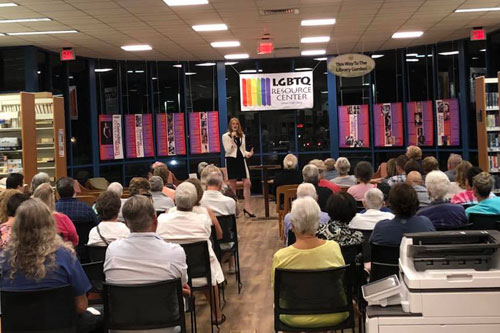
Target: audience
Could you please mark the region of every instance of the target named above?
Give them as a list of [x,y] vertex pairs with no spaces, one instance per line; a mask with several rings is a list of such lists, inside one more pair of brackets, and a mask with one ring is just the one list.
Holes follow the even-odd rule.
[[426,187],[431,201],[430,205],[419,210],[416,216],[425,216],[431,221],[436,229],[451,228],[459,226],[467,223],[467,220],[464,209],[461,205],[450,203],[445,198],[450,186],[450,182],[448,177],[443,171],[431,171],[426,177]]
[[167,212],[171,208],[175,206],[174,202],[170,197],[163,193],[163,179],[158,176],[152,176],[149,180],[151,187],[151,193],[155,210],[158,211]]
[[49,183],[50,185],[50,178],[48,174],[44,172],[40,172],[33,176],[31,183],[31,187],[30,190],[32,194],[40,184]]
[[419,206],[417,194],[411,185],[404,183],[399,183],[392,186],[389,196],[389,201],[392,211],[395,216],[393,219],[380,221],[375,226],[369,242],[385,245],[390,245],[399,246],[404,233],[419,232],[436,231],[431,221],[426,216],[415,216]]
[[411,145],[407,147],[407,150],[406,155],[407,159],[413,159],[419,162],[422,160],[422,151],[420,147],[412,145]]
[[392,186],[397,183],[404,183],[406,180],[406,175],[404,171],[404,167],[408,159],[405,155],[399,155],[396,159],[396,174],[388,179],[387,183],[391,186]]
[[447,162],[447,166],[448,170],[444,173],[449,177],[450,182],[454,182],[456,180],[456,176],[457,168],[460,164],[462,162],[462,158],[461,155],[456,154],[452,153],[449,157]]
[[118,217],[121,207],[121,200],[115,192],[110,191],[106,191],[101,193],[97,199],[96,205],[96,209],[101,222],[95,227],[90,230],[87,245],[100,246],[107,246],[112,242],[118,239],[125,238],[130,234],[130,231],[125,224],[118,221]]
[[201,206],[210,209],[216,216],[231,215],[236,215],[236,202],[232,199],[226,196],[221,193],[223,182],[222,173],[220,172],[214,171],[207,175],[206,180],[206,188],[200,201]]
[[355,176],[359,184],[350,187],[347,192],[353,196],[355,200],[359,201],[363,200],[366,192],[371,189],[375,187],[375,185],[369,183],[373,175],[373,170],[372,166],[369,162],[361,161],[356,165],[355,170]]
[[471,163],[467,161],[463,160],[456,168],[455,181],[452,182],[447,197],[451,199],[452,198],[457,194],[467,189],[466,185],[467,175],[468,170],[473,167]]
[[134,177],[130,180],[129,185],[129,191],[130,197],[134,196],[135,195],[145,195],[149,197],[151,196],[151,185],[147,178],[140,177]]
[[[466,180],[466,189],[452,197],[451,202],[457,204],[464,204],[468,205],[477,204],[478,200],[474,193],[473,186],[473,181],[474,177],[482,172],[482,169],[478,167],[472,167],[467,171]],[[496,196],[492,193],[489,194],[490,198]]]
[[[107,190],[113,192],[118,195],[119,198],[121,198],[123,194],[123,186],[118,182],[113,182],[108,185]],[[125,201],[127,200],[123,200],[123,202]]]
[[340,186],[337,185],[326,179],[325,178],[326,167],[323,161],[318,159],[312,159],[308,164],[316,166],[318,169],[319,174],[318,175],[319,179],[318,186],[320,187],[324,187],[329,189],[334,193],[340,192],[341,190]]
[[416,172],[422,173],[422,164],[424,163],[420,163],[413,159],[411,159],[407,161],[404,166],[404,171],[406,175],[413,171],[418,171]]
[[363,213],[357,213],[351,221],[348,226],[352,229],[363,230],[373,230],[375,226],[379,221],[389,219],[393,219],[394,217],[393,213],[381,211],[384,205],[384,196],[381,190],[377,188],[371,188],[364,194],[363,204],[367,211]]
[[389,179],[394,176],[397,175],[397,170],[396,166],[397,166],[396,162],[396,158],[390,158],[387,162],[387,174],[386,179]]
[[199,163],[197,167],[197,173],[198,179],[202,180],[201,179],[201,176],[203,171],[209,164],[206,162],[203,161]]
[[[202,172],[200,181],[203,189],[206,189],[206,179],[208,175],[212,172],[220,172],[223,179],[223,182],[221,192],[223,195],[233,199],[236,203],[238,202],[238,198],[237,196],[227,184],[225,183],[224,174],[221,169],[220,169],[216,166],[212,164],[205,167]],[[238,205],[236,205],[236,210],[238,216]]]
[[164,194],[168,196],[173,200],[174,200],[175,194],[175,188],[173,184],[169,183],[169,178],[170,172],[168,168],[163,164],[159,164],[161,165],[155,166],[153,164],[153,174],[154,176],[158,176],[162,178],[164,185],[162,190]]
[[55,211],[55,195],[54,191],[52,187],[49,183],[44,183],[37,186],[32,196],[39,199],[46,204],[49,209],[53,214],[54,219],[56,224],[57,233],[62,237],[64,241],[70,241],[75,248],[79,242],[79,237],[76,230],[75,226],[72,220],[66,215]]
[[319,227],[317,234],[320,239],[334,240],[339,243],[340,247],[361,244],[363,241],[363,234],[359,231],[352,230],[348,226],[351,221],[356,215],[356,202],[352,196],[344,191],[339,193],[336,193],[331,196],[327,203],[326,210],[330,218],[330,220],[325,224]]
[[272,190],[272,194],[276,196],[276,192],[278,187],[284,185],[297,185],[303,182],[302,173],[297,169],[297,165],[298,161],[296,156],[292,154],[285,155],[283,162],[283,170],[277,173],[274,178]]
[[482,172],[473,178],[473,191],[474,195],[477,199],[478,203],[477,204],[466,209],[465,212],[468,218],[472,214],[500,215],[500,197],[494,196],[496,195],[491,196],[494,184],[493,176],[486,172]]
[[[274,287],[275,268],[291,269],[323,269],[337,267],[345,265],[341,250],[337,242],[329,240],[324,240],[314,237],[317,231],[320,223],[320,208],[315,200],[310,197],[303,197],[297,199],[293,202],[290,217],[292,228],[296,238],[296,242],[292,245],[279,250],[274,254],[271,275],[271,282]],[[341,313],[310,315],[281,315],[279,319],[285,324],[289,326],[306,327],[313,327],[330,326],[338,324],[348,318],[348,312]]]
[[20,193],[15,190],[13,191],[17,192],[8,198],[7,205],[6,203],[8,220],[0,225],[0,251],[2,251],[7,245],[10,239],[13,223],[14,225],[15,215],[18,207],[25,201],[29,200],[30,198],[28,195]]
[[97,216],[89,205],[76,199],[74,189],[74,180],[70,177],[62,177],[57,181],[56,188],[60,197],[55,206],[57,212],[67,215],[75,225],[80,224],[89,223],[97,225],[98,221]]
[[19,191],[13,189],[9,189],[1,192],[0,193],[0,224],[8,221],[8,217],[7,204],[10,197],[17,193],[19,193]]
[[422,162],[422,171],[423,171],[422,175],[424,176],[433,171],[435,171],[439,170],[439,164],[437,160],[434,156],[427,156],[429,157],[425,157]]
[[24,188],[24,176],[20,173],[11,173],[7,175],[6,184],[6,189],[12,189],[20,191],[18,192],[23,192]]
[[324,162],[326,169],[325,176],[324,178],[329,181],[330,181],[337,177],[338,175],[338,173],[335,168],[335,159],[331,158],[328,158],[324,160]]
[[307,164],[302,170],[303,180],[304,183],[311,183],[315,188],[316,192],[318,196],[318,203],[322,211],[326,211],[326,205],[329,198],[332,194],[332,192],[329,188],[323,187],[318,186],[319,180],[319,171],[317,167],[311,164]]
[[348,174],[350,170],[351,166],[349,161],[347,158],[343,157],[339,157],[335,163],[335,168],[338,172],[338,176],[330,181],[342,187],[349,187],[357,184],[357,180],[356,180],[355,176],[351,175]]
[[411,171],[407,176],[406,183],[411,185],[415,191],[416,191],[419,202],[419,207],[424,207],[428,206],[431,202],[427,189],[423,186],[423,180],[421,174],[417,171]]

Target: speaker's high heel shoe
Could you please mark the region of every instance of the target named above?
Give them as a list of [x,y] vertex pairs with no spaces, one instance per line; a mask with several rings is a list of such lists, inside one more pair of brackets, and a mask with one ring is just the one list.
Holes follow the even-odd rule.
[[243,209],[244,215],[248,215],[250,218],[254,218],[257,216],[255,215],[256,214],[250,213],[245,209]]

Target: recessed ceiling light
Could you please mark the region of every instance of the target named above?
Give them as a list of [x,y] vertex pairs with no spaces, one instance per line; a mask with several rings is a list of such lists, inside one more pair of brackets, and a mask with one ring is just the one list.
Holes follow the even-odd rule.
[[211,45],[212,47],[217,48],[233,47],[237,47],[240,46],[240,42],[238,41],[222,41],[218,42],[212,42]]
[[108,72],[114,70],[111,68],[97,68],[94,70],[97,74],[98,73]]
[[301,55],[304,56],[323,55],[326,54],[326,50],[305,50],[301,52]]
[[185,72],[186,77],[187,76],[195,75],[198,73],[194,72]]
[[78,31],[76,30],[61,30],[59,31],[35,31],[23,32],[5,33],[9,36],[32,35],[51,34],[63,34],[74,33],[78,33]]
[[486,7],[484,8],[475,8],[463,9],[459,9],[455,10],[455,13],[475,12],[490,11],[499,11],[500,9],[500,7]]
[[328,91],[321,91],[321,94],[328,94]]
[[0,23],[16,23],[29,22],[48,21],[53,21],[49,18],[26,18],[24,19],[10,19],[0,20]]
[[18,4],[10,2],[8,3],[0,3],[0,7],[14,7],[18,6]]
[[480,58],[476,57],[472,57],[472,60],[478,60]]
[[318,36],[316,37],[307,37],[301,38],[301,43],[315,43],[328,42],[330,41],[330,37],[328,36]]
[[199,63],[194,65],[196,66],[203,67],[207,67],[216,66],[216,63],[212,62],[206,62],[204,63]]
[[299,68],[295,68],[295,71],[308,71],[313,70],[313,68],[305,67],[301,67]]
[[481,49],[478,51],[482,52],[486,52],[486,49]]
[[428,54],[427,57],[433,57],[433,54]]
[[319,61],[326,61],[327,59],[327,57],[321,57],[319,58],[314,58],[314,60]]
[[459,51],[451,51],[447,52],[440,52],[439,55],[445,56],[454,55],[458,55],[459,53]]
[[136,71],[134,72],[139,74],[140,73],[144,73],[144,70],[134,70]]
[[239,62],[225,62],[226,67],[228,65],[234,65],[238,63]]
[[180,6],[199,5],[208,4],[208,0],[162,0],[169,6]]
[[231,60],[232,59],[247,59],[249,58],[249,54],[245,53],[240,53],[242,54],[230,54],[224,55],[224,58],[227,59]]
[[152,50],[152,47],[150,45],[144,44],[140,44],[136,45],[129,45],[121,46],[121,47],[123,50],[132,52],[139,51],[147,51]]
[[[239,72],[241,73],[257,73],[257,70],[255,69],[246,69],[248,70],[243,70]],[[264,71],[261,69],[258,70],[259,74],[260,73]]]
[[301,26],[313,26],[328,25],[332,25],[336,23],[336,20],[333,18],[329,18],[331,19],[314,19],[302,20],[301,22]]
[[157,80],[157,77],[152,77],[152,80]]
[[419,62],[419,59],[411,58],[410,59],[406,59],[406,62]]
[[182,64],[176,64],[172,65],[172,67],[177,68],[182,68]]
[[418,53],[408,53],[407,52],[406,57],[414,57],[418,56]]
[[41,73],[41,71],[37,71],[37,74],[40,75]]
[[424,54],[417,54],[416,57],[419,58],[423,58],[427,56]]
[[374,54],[370,56],[372,57],[371,58],[375,59],[380,58],[385,56],[382,54]]
[[228,30],[228,28],[226,24],[208,24],[204,25],[195,25],[191,27],[196,31],[200,32],[209,31],[219,31]]
[[422,36],[424,32],[420,31],[409,31],[407,32],[397,32],[392,35],[392,39],[413,38],[417,38]]
[[128,69],[127,73],[133,73],[135,71],[129,70]]

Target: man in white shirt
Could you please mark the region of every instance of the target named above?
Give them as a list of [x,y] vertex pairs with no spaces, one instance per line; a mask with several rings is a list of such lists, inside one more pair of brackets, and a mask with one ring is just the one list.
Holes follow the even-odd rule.
[[348,227],[352,229],[365,230],[373,230],[377,222],[387,219],[393,219],[394,215],[389,212],[384,212],[380,210],[383,206],[384,202],[383,192],[377,188],[372,188],[366,192],[364,197],[363,204],[366,209],[366,213],[357,213],[350,223]]
[[151,187],[151,193],[154,207],[156,211],[160,211],[167,212],[170,208],[175,207],[173,200],[168,196],[162,192],[164,184],[162,178],[158,176],[152,176],[149,180]]
[[223,183],[222,173],[214,171],[209,173],[206,179],[206,189],[200,202],[201,206],[208,208],[212,210],[216,216],[231,215],[236,215],[236,203],[233,199],[223,195],[221,191]]

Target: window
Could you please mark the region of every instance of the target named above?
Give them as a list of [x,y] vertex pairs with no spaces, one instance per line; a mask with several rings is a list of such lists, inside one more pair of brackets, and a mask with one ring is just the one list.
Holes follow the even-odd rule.
[[112,60],[107,60],[97,59],[95,67],[97,98],[98,114],[119,114],[120,112],[118,78],[118,65],[116,61]]
[[188,112],[213,111],[218,110],[217,81],[217,67],[215,66],[215,62],[206,62],[202,63],[187,63],[184,74],[186,82],[186,104]]
[[390,51],[377,52],[376,55],[382,55],[382,57],[378,57],[374,59],[376,64],[373,76],[374,76],[374,103],[385,103],[402,102],[402,91],[403,87],[402,82],[402,70],[400,54],[397,50],[388,50]]
[[407,75],[408,101],[418,101],[433,100],[434,96],[433,91],[433,58],[435,55],[431,46],[419,46],[421,47],[408,48],[403,55],[407,70]]
[[21,91],[25,89],[25,81],[24,58],[24,48],[6,48],[0,50],[0,91]]

